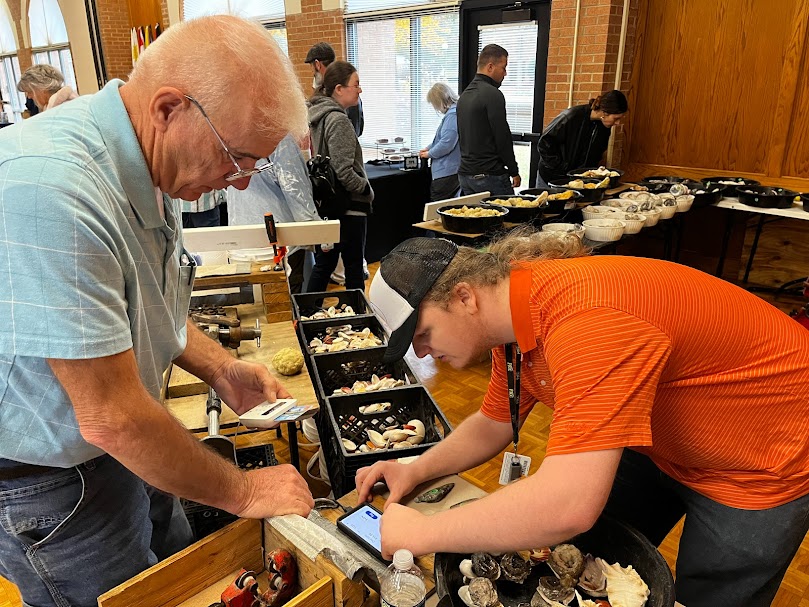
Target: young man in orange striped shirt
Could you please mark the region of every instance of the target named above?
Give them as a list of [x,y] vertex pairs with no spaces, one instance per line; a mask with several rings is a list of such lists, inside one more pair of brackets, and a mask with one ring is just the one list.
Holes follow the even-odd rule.
[[[357,472],[359,499],[366,500],[375,481],[384,480],[391,492],[382,527],[383,553],[406,547],[416,554],[439,552],[508,551],[557,544],[591,528],[603,510],[634,526],[657,546],[684,513],[686,518],[677,560],[677,600],[687,606],[768,606],[809,527],[809,332],[766,302],[731,284],[684,266],[657,260],[611,256],[587,257],[577,238],[511,235],[484,253],[439,239],[410,239],[386,256],[371,286],[371,302],[390,335],[387,357],[402,357],[412,341],[417,357],[429,354],[460,369],[492,348],[492,378],[482,406],[439,444],[410,465],[382,461]],[[428,517],[395,503],[424,481],[470,469],[494,457],[512,441],[512,431],[504,350],[513,343],[522,354],[519,417],[523,422],[538,401],[554,409],[546,456],[536,473],[475,503]]]

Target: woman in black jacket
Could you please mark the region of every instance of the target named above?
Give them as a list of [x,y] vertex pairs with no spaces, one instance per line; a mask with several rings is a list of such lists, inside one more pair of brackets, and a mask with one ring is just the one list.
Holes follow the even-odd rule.
[[340,222],[340,242],[328,249],[318,246],[315,253],[316,262],[306,288],[307,292],[326,291],[331,273],[335,270],[340,254],[345,265],[346,289],[365,289],[363,262],[366,236],[367,216],[371,213],[374,194],[365,172],[362,150],[353,126],[346,113],[346,109],[357,105],[361,90],[358,73],[352,64],[337,60],[326,69],[321,86],[309,102],[310,134],[314,155],[329,156],[331,165],[348,198],[345,212],[337,218]]
[[565,110],[550,123],[543,133],[538,143],[538,150],[540,155],[537,187],[545,187],[548,181],[565,178],[567,173],[583,167],[595,167],[600,165],[603,156],[607,149],[612,127],[619,124],[628,109],[628,103],[623,93],[616,89],[590,100],[587,104],[574,106]]

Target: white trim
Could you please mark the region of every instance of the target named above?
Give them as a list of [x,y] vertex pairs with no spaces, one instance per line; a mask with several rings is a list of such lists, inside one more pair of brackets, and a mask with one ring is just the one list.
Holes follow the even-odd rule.
[[452,0],[447,2],[431,2],[427,4],[418,4],[405,7],[359,12],[354,13],[348,12],[344,13],[344,20],[371,20],[382,19],[388,17],[398,17],[403,14],[411,14],[416,15],[424,13],[437,12],[447,9],[458,8],[460,5],[460,0]]
[[478,25],[477,30],[478,28],[479,33],[481,31],[493,29],[501,29],[505,27],[516,25],[537,25],[537,21],[535,19],[530,21],[524,21],[510,22],[495,24]]
[[[270,245],[264,224],[240,226],[227,226],[211,228],[192,228],[183,230],[183,243],[186,249],[193,252],[206,251],[222,251],[238,249],[262,248]],[[301,246],[326,243],[340,242],[340,224],[338,220],[325,221],[276,223],[278,244],[282,246]]]
[[369,301],[383,328],[389,336],[399,329],[412,314],[415,310],[405,299],[386,282],[380,268],[375,275],[369,288]]

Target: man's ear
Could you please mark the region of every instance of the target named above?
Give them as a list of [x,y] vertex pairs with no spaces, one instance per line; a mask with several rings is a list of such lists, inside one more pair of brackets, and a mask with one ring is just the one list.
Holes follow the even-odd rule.
[[477,296],[476,292],[472,286],[467,282],[459,282],[453,289],[453,294],[468,313],[472,314],[476,313],[478,309]]
[[187,108],[191,102],[177,89],[173,87],[161,87],[152,96],[149,107],[150,117],[155,129],[160,132],[164,132],[168,129],[169,123],[178,117],[180,112]]

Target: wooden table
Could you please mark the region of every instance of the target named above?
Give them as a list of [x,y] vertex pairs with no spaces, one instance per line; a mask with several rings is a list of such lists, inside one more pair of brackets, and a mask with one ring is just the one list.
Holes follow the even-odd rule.
[[[310,376],[305,365],[300,373],[292,377],[281,376],[274,372],[270,360],[281,349],[287,347],[299,350],[299,344],[291,321],[272,323],[264,322],[261,307],[257,305],[239,306],[240,317],[243,324],[249,324],[260,317],[262,333],[261,347],[257,348],[253,341],[243,341],[237,352],[240,359],[263,364],[278,377],[281,382],[301,404],[312,405],[316,407],[318,403]],[[199,393],[171,398],[166,398],[164,402],[170,412],[189,430],[196,433],[207,432],[208,420],[206,412],[207,388],[204,394]],[[168,394],[182,394],[184,389],[192,391],[189,386],[199,385],[201,380],[174,365],[169,373]],[[294,423],[287,425],[289,435],[290,461],[298,469],[299,461],[297,443],[297,431]],[[238,415],[223,403],[220,424],[221,429],[236,428],[239,424]]]

